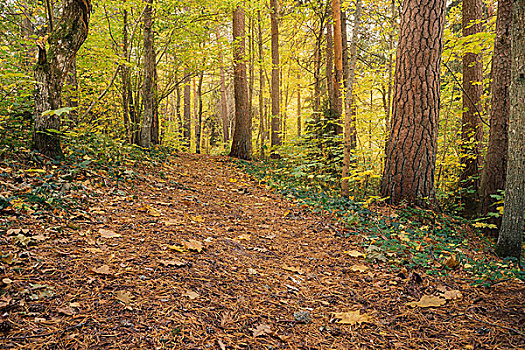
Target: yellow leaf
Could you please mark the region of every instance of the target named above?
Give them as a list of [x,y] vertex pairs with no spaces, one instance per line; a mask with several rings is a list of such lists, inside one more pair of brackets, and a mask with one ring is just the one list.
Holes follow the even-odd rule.
[[189,218],[191,218],[191,221],[195,222],[200,223],[204,222],[206,220],[200,215],[193,216],[193,215]]
[[168,249],[176,251],[183,253],[186,252],[186,248],[185,250],[184,247],[176,245],[167,245]]
[[238,238],[236,239],[241,240],[249,240],[251,239],[251,235],[249,234],[242,234],[236,237]]
[[236,183],[239,181],[235,178],[230,178],[229,181],[231,183]]
[[366,323],[372,323],[372,319],[371,318],[368,314],[360,314],[359,310],[355,311],[352,311],[336,313],[333,313],[333,319],[335,319],[335,322],[341,324],[353,325],[357,324]]
[[419,307],[423,308],[432,307],[438,307],[443,305],[446,303],[446,299],[439,297],[427,295],[423,295],[420,300],[421,301],[415,302],[411,302],[407,303],[408,306],[413,307]]
[[161,216],[161,212],[159,210],[152,207],[148,205],[146,206],[147,210],[147,213],[152,216],[157,217]]

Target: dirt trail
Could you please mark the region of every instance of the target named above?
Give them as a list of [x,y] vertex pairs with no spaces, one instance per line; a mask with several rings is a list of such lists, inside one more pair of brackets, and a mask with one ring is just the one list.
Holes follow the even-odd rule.
[[[0,341],[0,348],[41,349],[425,349],[525,349],[525,337],[508,329],[518,330],[525,311],[523,285],[497,285],[490,289],[472,288],[457,281],[439,281],[415,274],[397,275],[382,264],[371,264],[342,252],[362,249],[350,238],[341,238],[344,227],[327,216],[315,214],[268,190],[234,167],[227,158],[181,155],[171,163],[138,181],[134,189],[130,187],[104,195],[90,211],[90,219],[70,220],[81,228],[52,233],[52,237],[32,247],[24,270],[6,269],[5,277],[12,280],[6,290],[11,297],[8,321],[13,328]],[[410,308],[407,303],[444,289],[461,291],[462,296],[449,300],[445,306],[430,308]],[[339,312],[359,310],[362,316],[350,312],[346,315],[349,324],[341,324]],[[34,224],[33,235],[49,231],[49,227]],[[16,300],[16,292],[26,288],[26,299]],[[45,291],[52,291],[53,297],[46,297]],[[500,293],[515,290],[507,296]]]

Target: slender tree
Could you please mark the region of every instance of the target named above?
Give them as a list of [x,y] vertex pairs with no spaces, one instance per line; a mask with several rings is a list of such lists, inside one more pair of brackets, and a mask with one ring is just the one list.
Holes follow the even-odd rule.
[[[496,200],[493,196],[504,190],[505,186],[508,140],[508,120],[510,111],[509,94],[509,87],[511,79],[511,40],[512,8],[513,4],[512,0],[499,0],[498,5],[496,27],[496,33],[492,65],[491,108],[490,117],[490,130],[488,146],[481,182],[481,215],[486,216],[490,211],[495,211],[494,204]],[[491,223],[500,228],[501,218],[491,218]],[[497,230],[490,230],[493,235],[497,234]]]
[[62,154],[59,132],[60,128],[60,116],[52,112],[60,108],[62,88],[71,63],[87,37],[91,10],[91,0],[64,0],[62,14],[59,23],[51,29],[46,43],[46,38],[37,41],[38,51],[35,69],[35,99],[33,141],[34,148],[45,155],[52,158],[60,158]]
[[342,33],[340,0],[332,0],[333,31],[333,39],[334,65],[334,76],[333,109],[336,118],[338,122],[338,126],[336,129],[337,134],[341,134],[343,130],[339,123],[342,115],[342,93],[343,71]]
[[396,204],[404,201],[425,207],[436,207],[434,181],[440,100],[441,55],[443,47],[443,37],[446,0],[406,0],[403,6],[396,62],[392,123],[384,171],[381,184],[381,192],[384,197],[388,197],[388,202]]
[[234,68],[234,83],[235,105],[235,125],[230,154],[229,156],[247,160],[251,159],[252,146],[251,143],[251,114],[249,110],[247,72],[245,60],[245,16],[243,7],[240,4],[235,10],[233,14],[233,34],[234,46],[233,50]]
[[191,77],[190,79],[191,74],[189,68],[186,68],[185,72],[183,96],[183,134],[184,142],[188,151],[190,150],[191,138],[191,85],[190,87]]
[[265,81],[264,77],[265,73],[264,64],[264,52],[263,39],[261,11],[259,9],[257,13],[258,21],[258,34],[259,70],[259,124],[260,146],[260,156],[264,159],[264,154],[266,134],[265,125],[264,102],[264,91]]
[[[281,145],[280,124],[280,75],[279,52],[279,34],[278,13],[279,9],[277,0],[270,0],[271,12],[271,41],[272,63],[271,94],[272,106],[271,129],[271,145],[272,147]],[[276,156],[275,151],[272,151],[272,155]]]
[[520,261],[522,250],[525,203],[525,85],[525,0],[515,0],[513,11],[512,37],[511,42],[512,66],[510,92],[510,100],[509,141],[509,154],[505,192],[505,200],[502,224],[497,243],[497,251],[499,255],[506,257],[515,257]]
[[[228,106],[226,96],[226,76],[224,68],[224,59],[222,50],[222,46],[219,51],[220,67],[220,104],[221,118],[223,133],[223,142],[227,142],[230,138],[229,125],[229,117]],[[219,44],[220,44],[220,35],[218,27],[216,33],[216,37]]]
[[142,101],[144,108],[140,139],[140,145],[145,148],[150,148],[152,144],[152,129],[153,125],[155,100],[154,91],[154,81],[156,61],[154,47],[153,28],[153,7],[152,9],[153,0],[146,0],[146,5],[143,16],[144,28],[143,27],[144,43],[144,78],[142,96]]
[[350,47],[350,55],[349,62],[345,79],[346,83],[345,108],[344,129],[344,153],[341,188],[343,196],[349,196],[349,183],[348,178],[350,174],[350,167],[352,160],[352,154],[355,150],[357,141],[356,138],[356,133],[355,116],[353,103],[354,99],[354,90],[355,70],[357,58],[357,43],[360,23],[361,11],[361,0],[356,0],[356,10],[354,16],[354,20],[353,29]]
[[[479,203],[478,195],[480,178],[481,144],[483,136],[483,131],[480,114],[482,110],[481,97],[483,90],[482,84],[483,80],[483,68],[482,55],[477,53],[468,52],[463,55],[463,107],[461,141],[461,155],[460,159],[462,170],[460,176],[460,181],[462,189],[462,194],[463,212],[465,216],[470,217],[474,216],[477,211]],[[482,0],[463,0],[462,15],[462,20],[463,36],[466,37],[477,34],[482,31],[481,19],[482,5]]]

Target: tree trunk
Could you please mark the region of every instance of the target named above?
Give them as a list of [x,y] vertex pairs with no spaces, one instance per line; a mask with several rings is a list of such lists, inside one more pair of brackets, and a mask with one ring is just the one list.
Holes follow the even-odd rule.
[[346,82],[345,109],[345,113],[344,126],[345,130],[344,137],[344,154],[342,175],[341,192],[342,196],[347,197],[349,196],[349,183],[348,178],[350,175],[350,167],[352,163],[352,154],[355,150],[356,146],[357,136],[356,138],[355,112],[353,104],[354,100],[354,92],[355,70],[357,58],[357,43],[359,31],[361,12],[361,0],[356,0],[356,11],[354,15],[354,20],[352,36],[350,47],[350,57],[347,71]]
[[[272,106],[271,129],[271,146],[273,147],[281,145],[280,125],[280,83],[279,48],[279,37],[278,14],[279,9],[277,0],[270,0],[271,12],[271,38],[272,60],[272,75],[271,94]],[[272,149],[272,156],[276,156],[275,150]]]
[[235,125],[230,156],[247,160],[251,160],[251,114],[249,110],[248,92],[247,73],[245,59],[245,16],[243,6],[238,6],[233,14],[233,36],[234,46],[233,50],[234,68],[234,83],[235,105]]
[[302,122],[301,113],[302,113],[301,106],[301,91],[300,78],[301,76],[299,72],[297,76],[298,81],[297,88],[297,137],[301,137]]
[[144,26],[143,30],[144,40],[144,76],[142,96],[142,101],[144,110],[143,115],[143,119],[141,128],[140,145],[145,148],[150,148],[152,143],[151,136],[151,130],[153,126],[154,110],[154,86],[155,57],[152,26],[153,26],[152,13],[153,12],[152,8],[153,0],[146,0],[146,6],[143,15]]
[[[131,141],[130,122],[129,114],[128,95],[128,83],[129,67],[126,65],[122,65],[120,73],[121,73],[122,87],[122,107],[123,119],[126,135],[126,139],[129,143]],[[123,24],[122,31],[123,41],[122,52],[123,60],[127,61],[128,53],[128,14],[127,10],[123,10]]]
[[521,259],[523,237],[525,202],[525,80],[525,0],[515,0],[513,11],[511,54],[512,54],[512,66],[510,92],[510,106],[508,162],[505,192],[505,199],[502,223],[496,250],[500,256]]
[[313,105],[314,119],[318,121],[320,113],[321,97],[321,50],[323,33],[324,23],[324,16],[320,16],[319,32],[316,38],[316,45],[314,51],[314,88]]
[[265,137],[265,122],[264,103],[264,65],[264,58],[263,38],[262,27],[261,22],[262,22],[260,9],[258,12],[258,37],[259,59],[259,114],[260,122],[259,126],[260,142],[260,157],[264,159]]
[[202,88],[204,72],[201,70],[197,87],[195,101],[197,106],[197,110],[195,124],[196,151],[197,155],[201,153],[201,144],[202,122]]
[[[498,4],[495,41],[492,65],[492,71],[490,131],[487,154],[486,154],[481,183],[481,215],[485,216],[490,212],[497,211],[493,204],[497,201],[492,196],[505,189],[505,183],[508,141],[508,120],[510,111],[509,96],[509,87],[511,80],[511,49],[510,34],[512,22],[512,0],[499,0]],[[490,223],[500,227],[502,218],[491,218]],[[497,235],[497,229],[490,231],[493,235]]]
[[441,56],[443,47],[443,37],[446,0],[407,0],[404,4],[397,52],[394,88],[392,126],[381,185],[381,193],[389,203],[398,204],[403,201],[425,207],[436,208],[434,181],[440,99]]
[[[230,137],[229,128],[229,119],[228,106],[226,96],[226,83],[224,67],[224,60],[223,56],[222,47],[221,47],[219,55],[220,61],[220,101],[221,117],[223,132],[223,142],[227,143]],[[220,41],[219,31],[217,28],[216,33],[217,41]]]
[[[482,107],[481,102],[483,75],[483,68],[482,55],[468,52],[463,57],[463,106],[461,142],[461,155],[460,159],[462,171],[460,175],[460,184],[462,191],[463,214],[468,217],[473,217],[477,212],[479,201],[478,195],[479,187],[479,172],[481,157],[481,144],[483,137],[483,130],[481,120]],[[480,21],[482,8],[482,0],[463,0],[462,24],[464,37],[476,34],[482,31],[482,26]]]
[[342,32],[341,17],[340,0],[332,0],[333,30],[334,59],[335,63],[334,80],[334,93],[333,108],[337,122],[336,134],[342,134],[344,128],[340,125],[340,121],[342,114],[342,92],[343,70],[342,41]]
[[190,74],[191,76],[189,69],[187,68],[184,73],[185,74],[184,85],[184,109],[183,136],[188,153],[190,151],[191,141],[191,89],[190,85],[191,81]]
[[326,83],[328,94],[328,98],[330,110],[334,108],[334,102],[335,98],[334,93],[334,79],[333,75],[334,65],[334,54],[333,50],[334,48],[333,44],[332,25],[333,16],[332,12],[332,8],[329,3],[327,6],[326,37]]
[[37,41],[38,55],[35,70],[35,101],[33,143],[36,150],[51,158],[60,158],[62,154],[59,132],[60,128],[60,117],[53,113],[43,113],[58,109],[61,105],[61,94],[63,83],[73,59],[87,37],[91,6],[90,0],[64,0],[62,17],[47,39],[48,47],[46,48],[45,39]]

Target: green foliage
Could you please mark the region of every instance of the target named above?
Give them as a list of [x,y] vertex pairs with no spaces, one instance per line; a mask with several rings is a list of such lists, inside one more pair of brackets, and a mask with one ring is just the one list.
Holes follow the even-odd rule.
[[[399,209],[395,215],[383,216],[369,210],[366,205],[358,203],[348,198],[341,198],[336,191],[328,187],[308,186],[290,174],[282,171],[282,161],[263,163],[239,161],[238,165],[265,184],[284,195],[295,199],[300,203],[308,205],[313,211],[323,211],[331,213],[347,223],[348,230],[343,236],[361,235],[363,239],[363,246],[368,253],[367,258],[372,260],[378,259],[388,263],[391,269],[397,270],[403,267],[410,269],[421,269],[432,275],[446,275],[452,272],[445,262],[452,257],[460,264],[456,267],[471,273],[472,283],[478,285],[489,285],[502,279],[511,278],[525,279],[525,274],[516,263],[508,260],[501,261],[493,255],[493,243],[481,237],[479,232],[474,233],[476,240],[465,228],[469,222],[457,217],[450,217],[423,210],[411,208]],[[473,248],[477,241],[482,241],[481,246]]]

